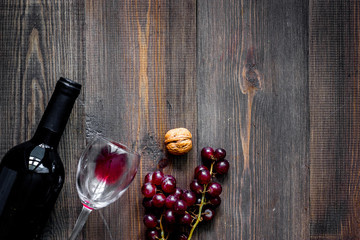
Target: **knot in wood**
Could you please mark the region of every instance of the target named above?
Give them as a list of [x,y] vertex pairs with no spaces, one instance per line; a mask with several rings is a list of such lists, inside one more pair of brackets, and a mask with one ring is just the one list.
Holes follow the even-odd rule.
[[257,65],[248,63],[244,67],[242,73],[241,85],[241,89],[244,94],[246,94],[250,92],[254,92],[260,89],[261,89],[261,79],[259,71],[256,68],[256,66]]

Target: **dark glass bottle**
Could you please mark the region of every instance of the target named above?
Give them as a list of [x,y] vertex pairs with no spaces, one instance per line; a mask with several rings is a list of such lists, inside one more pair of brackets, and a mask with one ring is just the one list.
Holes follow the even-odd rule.
[[0,164],[0,240],[21,239],[23,240],[31,239],[38,239],[46,223],[63,185],[64,179],[64,168],[58,153],[57,148],[60,139],[73,107],[74,103],[80,92],[81,85],[68,79],[60,78],[56,85],[55,89],[36,131],[32,139],[24,143],[18,145],[9,150],[5,155]]

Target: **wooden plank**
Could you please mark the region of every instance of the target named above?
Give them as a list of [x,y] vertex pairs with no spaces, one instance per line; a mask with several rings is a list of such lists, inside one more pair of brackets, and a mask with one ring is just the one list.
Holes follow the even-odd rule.
[[[1,21],[0,36],[1,70],[0,83],[0,113],[0,135],[1,157],[11,147],[30,138],[34,132],[55,86],[57,80],[62,76],[84,83],[85,76],[83,31],[84,21],[84,7],[81,1],[66,1],[62,2],[46,1],[9,1],[0,2],[0,17]],[[76,219],[75,207],[77,207],[75,183],[74,179],[79,151],[78,146],[82,146],[84,142],[84,109],[82,104],[84,96],[82,93],[75,106],[59,146],[59,153],[62,158],[66,173],[66,177],[64,187],[60,195],[48,225],[45,229],[43,239],[67,239],[69,233],[70,223],[69,219]]]
[[220,181],[223,185],[222,204],[214,221],[198,231],[197,239],[309,239],[309,172],[308,167],[309,153],[309,112],[307,71],[308,1],[207,1],[199,0],[197,6],[197,45],[198,123],[198,149],[206,145],[226,148],[231,165],[229,175]]
[[[10,147],[31,137],[48,101],[56,81],[62,75],[86,84],[63,137],[59,149],[68,174],[64,188],[42,239],[67,239],[81,207],[75,188],[75,168],[84,143],[85,128],[88,137],[97,131],[124,142],[142,153],[140,172],[133,185],[120,201],[103,210],[93,213],[79,239],[142,239],[145,230],[142,221],[143,212],[139,187],[146,172],[154,170],[161,154],[163,136],[168,129],[181,126],[189,128],[194,135],[194,150],[187,156],[175,158],[165,171],[176,176],[181,187],[185,188],[191,181],[193,168],[200,163],[197,152],[205,145],[226,148],[232,165],[229,176],[219,180],[224,185],[223,202],[214,221],[196,230],[196,239],[310,239],[328,239],[356,239],[360,237],[357,223],[359,208],[358,180],[359,92],[359,3],[355,1],[310,1],[310,35],[308,33],[308,1],[198,1],[198,10],[194,0],[184,1],[167,0],[157,1],[88,1],[29,1],[23,2],[3,1],[0,5],[0,56],[1,60],[0,103],[0,155],[4,154]],[[310,50],[309,69],[307,60],[308,36],[310,36]],[[310,190],[309,194],[309,156],[311,160]],[[195,69],[195,53],[197,53],[197,79]]]
[[310,53],[309,60],[311,135],[310,143],[311,163],[311,184],[310,188],[311,224],[311,239],[360,239],[359,220],[359,174],[360,170],[359,157],[359,138],[360,134],[359,121],[360,117],[359,106],[359,81],[360,55],[359,44],[360,10],[359,1],[354,0],[346,1],[310,1]]
[[[141,164],[138,175],[129,189],[119,201],[91,216],[79,239],[144,239],[145,227],[142,221],[144,213],[140,188],[146,173],[155,170],[162,153],[164,136],[168,129],[176,127],[186,127],[194,134],[194,150],[186,156],[174,159],[164,173],[173,174],[177,178],[179,186],[186,187],[190,182],[196,156],[196,98],[195,91],[196,23],[196,5],[194,0],[182,1],[170,1],[166,0],[156,1],[145,0],[141,1],[108,1],[86,0],[86,48],[87,70],[86,104],[85,108],[87,121],[86,126],[88,136],[98,132],[117,140],[122,141],[142,154]],[[103,219],[98,215],[103,214]]]

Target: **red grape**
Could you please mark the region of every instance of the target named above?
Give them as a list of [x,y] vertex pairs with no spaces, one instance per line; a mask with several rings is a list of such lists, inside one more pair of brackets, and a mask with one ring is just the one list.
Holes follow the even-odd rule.
[[210,147],[204,147],[201,151],[201,156],[204,161],[210,161],[214,159],[214,149]]
[[158,240],[160,236],[158,231],[154,229],[148,229],[146,232],[146,239],[149,240]]
[[208,186],[208,194],[212,197],[216,197],[220,195],[222,191],[222,188],[220,184],[216,182],[211,182]]
[[190,185],[190,189],[196,194],[201,194],[204,190],[204,186],[199,183],[198,180],[194,179],[191,183]]
[[144,215],[143,221],[146,227],[149,228],[155,228],[157,225],[158,221],[155,215],[151,214],[148,214]]
[[156,186],[151,183],[148,182],[143,185],[141,190],[143,195],[147,198],[150,198],[154,196],[156,192]]
[[224,159],[226,155],[226,151],[224,149],[220,148],[219,148],[215,150],[214,155],[214,156],[216,160],[220,160]]
[[195,178],[196,176],[197,175],[199,171],[204,170],[208,170],[208,168],[207,167],[203,165],[200,165],[196,167],[194,173]]
[[188,239],[188,235],[184,233],[180,234],[180,236],[176,239],[179,240],[187,240]]
[[174,176],[170,175],[164,175],[164,179],[171,179],[171,180],[176,182],[176,180]]
[[180,217],[178,221],[179,221],[180,224],[185,225],[189,225],[191,224],[193,219],[191,215],[189,213],[185,212],[185,214]]
[[176,188],[176,180],[173,180],[174,178],[173,179],[168,177],[165,177],[162,182],[161,185],[161,189],[166,193],[170,193],[170,194],[174,192],[175,192]]
[[179,240],[188,240],[188,234],[185,232],[177,232],[175,236],[173,236],[173,238],[170,239]]
[[200,205],[202,200],[201,194],[200,196],[198,196],[195,203]]
[[160,208],[164,206],[166,199],[165,195],[161,193],[158,193],[154,195],[152,199],[152,205],[155,207]]
[[203,214],[203,218],[205,221],[209,221],[212,220],[215,214],[215,211],[209,208],[207,210],[206,208]]
[[148,173],[145,175],[144,182],[145,183],[152,183],[152,179],[153,173]]
[[176,188],[174,193],[172,194],[178,198],[180,198],[181,194],[182,196],[183,190],[179,188]]
[[176,219],[174,211],[170,209],[169,209],[165,211],[164,216],[165,221],[169,224],[174,224],[176,221]]
[[201,170],[197,173],[196,178],[200,184],[205,184],[209,183],[211,179],[211,175],[209,170],[204,169],[202,170]]
[[209,199],[209,201],[212,207],[213,206],[215,208],[219,206],[221,203],[221,198],[218,196],[214,197],[213,197]]
[[195,204],[196,200],[196,196],[194,192],[188,191],[187,190],[182,194],[181,199],[185,201],[188,207],[189,207]]
[[226,174],[228,172],[229,168],[229,162],[225,159],[218,161],[214,166],[214,171],[219,174],[222,175],[222,174]]
[[153,171],[152,178],[152,183],[156,185],[161,185],[162,181],[164,177],[164,173],[158,170],[154,172]]
[[173,207],[175,213],[179,215],[180,215],[184,214],[187,208],[186,202],[183,200],[179,200],[176,202],[175,203]]
[[171,209],[172,209],[176,201],[178,201],[178,197],[177,197],[173,194],[171,195],[169,195],[166,199],[165,204],[166,208]]

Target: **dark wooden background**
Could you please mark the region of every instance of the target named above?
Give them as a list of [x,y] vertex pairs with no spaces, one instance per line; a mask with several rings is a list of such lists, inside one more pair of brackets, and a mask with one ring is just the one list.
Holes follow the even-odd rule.
[[79,239],[144,239],[143,211],[140,187],[146,173],[155,170],[163,148],[163,137],[167,130],[177,127],[187,127],[193,134],[193,150],[184,157],[174,157],[165,172],[174,175],[181,187],[186,188],[191,181],[194,167],[200,164],[199,151],[204,145],[226,148],[231,166],[228,176],[220,180],[223,185],[222,204],[211,224],[205,225],[197,229],[194,239],[274,240],[289,239],[360,239],[360,122],[360,76],[360,4],[358,0],[225,0],[221,1],[203,0],[70,0],[64,1],[42,0],[3,0],[0,4],[0,150],[1,157],[12,146],[31,137],[59,77],[68,77],[83,84],[83,89],[61,141],[59,150],[66,169],[66,182],[42,239],[64,240],[68,238],[81,208],[75,186],[75,171],[78,159],[88,137],[98,132],[125,143],[142,154],[140,170],[131,187],[120,200],[106,208],[92,213]]

